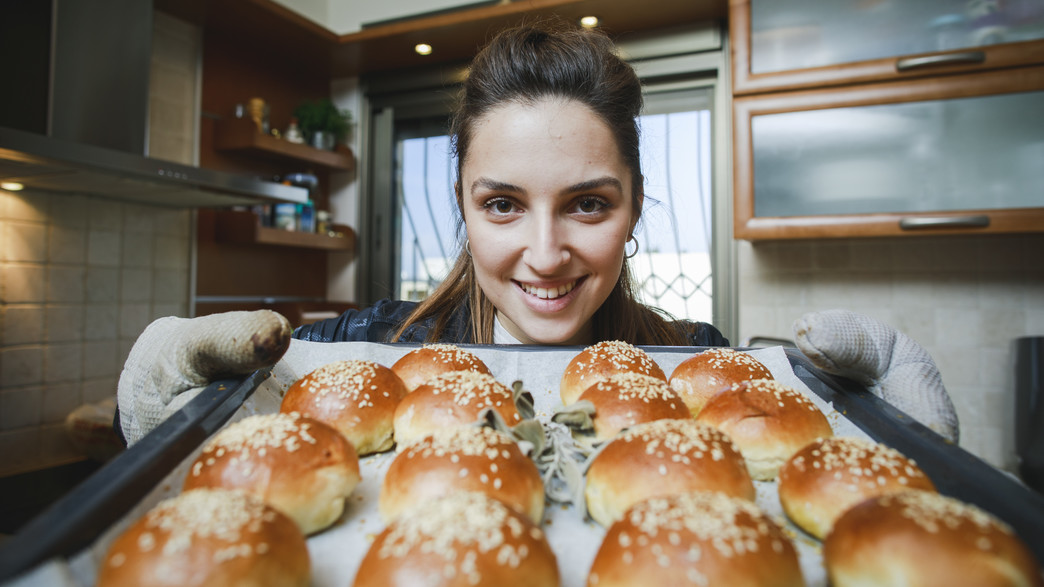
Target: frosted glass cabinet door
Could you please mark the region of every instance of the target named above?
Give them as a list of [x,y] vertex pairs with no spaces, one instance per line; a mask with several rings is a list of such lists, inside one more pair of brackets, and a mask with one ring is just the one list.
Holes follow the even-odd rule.
[[1044,0],[729,0],[729,27],[733,56],[733,90],[738,95],[777,90],[817,87],[986,70],[1044,63]]
[[970,229],[991,232],[1044,232],[1044,66],[839,88],[742,97],[734,99],[734,230],[739,238],[800,238],[826,236],[897,235],[927,229],[957,230]]
[[755,216],[800,216],[841,214],[897,213],[1044,207],[1044,91],[1017,94],[782,113],[757,116],[752,120]]
[[816,67],[908,55],[972,48],[1044,38],[1044,3],[1039,0],[975,0],[969,1],[933,0],[750,0],[751,72],[755,74]]

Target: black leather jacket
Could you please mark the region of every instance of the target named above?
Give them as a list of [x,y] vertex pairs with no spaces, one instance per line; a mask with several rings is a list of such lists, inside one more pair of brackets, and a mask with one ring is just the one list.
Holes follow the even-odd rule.
[[[293,334],[293,338],[318,342],[363,341],[376,342],[386,342],[418,304],[414,302],[383,299],[363,310],[350,310],[338,317],[298,327]],[[690,346],[729,346],[728,340],[713,326],[706,323],[680,320],[673,323],[685,331]],[[469,323],[470,308],[466,305],[455,309],[439,342],[456,343],[470,343],[471,339]],[[401,342],[425,342],[429,331],[434,325],[434,318],[410,326],[400,338]]]

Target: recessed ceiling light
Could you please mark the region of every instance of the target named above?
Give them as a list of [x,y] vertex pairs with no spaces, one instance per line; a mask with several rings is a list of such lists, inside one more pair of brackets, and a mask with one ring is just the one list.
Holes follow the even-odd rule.
[[24,189],[24,185],[20,183],[14,182],[0,182],[0,189],[11,191],[19,191]]
[[432,52],[432,46],[425,43],[421,43],[416,45],[414,49],[417,54],[424,55],[430,55]]
[[594,28],[598,26],[600,21],[597,16],[584,16],[579,19],[579,23],[582,27],[587,28]]

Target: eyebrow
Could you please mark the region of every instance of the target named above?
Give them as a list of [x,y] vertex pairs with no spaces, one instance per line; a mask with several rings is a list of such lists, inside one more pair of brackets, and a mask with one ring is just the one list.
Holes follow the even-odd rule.
[[[586,180],[570,186],[563,191],[563,193],[571,193],[587,191],[609,186],[623,192],[623,185],[617,178],[609,176]],[[520,187],[509,183],[497,181],[490,178],[482,177],[477,179],[472,183],[471,188],[472,193],[479,188],[484,188],[491,191],[497,191],[521,193],[525,191]]]

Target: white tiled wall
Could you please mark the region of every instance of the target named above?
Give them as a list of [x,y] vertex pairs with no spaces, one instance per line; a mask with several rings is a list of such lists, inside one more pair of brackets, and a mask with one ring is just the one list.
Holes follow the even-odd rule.
[[792,322],[806,312],[841,307],[869,315],[897,327],[925,346],[935,360],[956,407],[961,425],[961,447],[996,466],[1014,471],[1016,465],[1014,443],[1014,339],[1044,333],[1044,235],[1021,236],[984,236],[784,242],[739,245],[741,340],[760,335],[793,338]]
[[189,295],[191,212],[60,193],[34,191],[10,192],[0,190],[0,415],[0,475],[59,463],[77,457],[64,435],[63,422],[67,414],[82,403],[98,401],[115,394],[117,377],[132,343],[150,321],[164,315],[187,315]]

